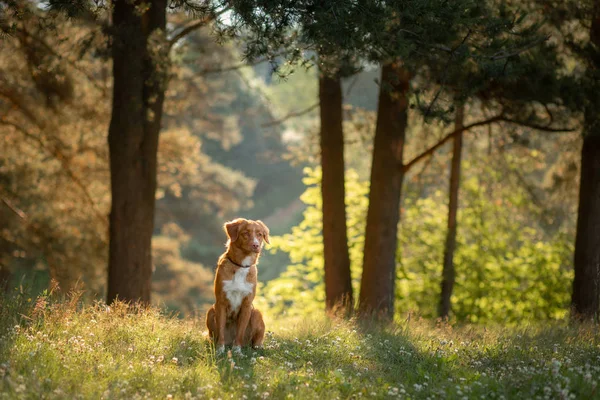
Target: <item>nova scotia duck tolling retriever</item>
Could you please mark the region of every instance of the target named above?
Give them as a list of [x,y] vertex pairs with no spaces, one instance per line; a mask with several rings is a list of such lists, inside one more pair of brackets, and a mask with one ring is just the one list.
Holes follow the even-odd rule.
[[221,255],[218,261],[214,283],[215,304],[207,312],[206,321],[209,335],[215,342],[217,353],[222,353],[227,345],[232,345],[233,352],[240,352],[242,346],[261,347],[264,339],[265,327],[261,313],[252,304],[256,293],[257,279],[257,264],[264,242],[269,243],[269,230],[263,222],[239,218],[224,224],[224,228],[228,238],[225,253]]

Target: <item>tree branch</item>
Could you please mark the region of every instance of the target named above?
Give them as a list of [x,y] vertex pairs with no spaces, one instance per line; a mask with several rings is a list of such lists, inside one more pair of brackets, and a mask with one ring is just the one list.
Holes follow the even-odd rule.
[[509,58],[513,56],[517,55],[530,49],[548,40],[552,36],[548,35],[547,36],[531,42],[520,48],[510,51],[502,50],[489,57],[491,61],[496,61],[502,59]]
[[[33,234],[42,236],[43,234],[40,230],[40,228],[33,224],[29,219],[26,213],[10,201],[6,197],[2,196],[1,199],[5,206],[10,210],[22,221],[24,225],[26,230]],[[26,249],[28,247],[27,242],[23,243],[18,236],[14,240],[10,240],[9,242],[14,245],[18,247]],[[36,244],[33,248],[36,250],[40,247]]]
[[20,209],[12,204],[9,200],[3,197],[2,198],[2,202],[15,214],[21,219],[27,222],[28,222],[27,216],[25,212]]
[[184,28],[172,38],[168,42],[168,46],[170,50],[178,41],[182,39],[190,33],[205,26],[208,23],[214,19],[210,17],[206,17],[189,25]]
[[213,21],[220,16],[231,9],[231,7],[227,7],[218,12],[205,17],[185,27],[168,41],[168,48],[170,49],[179,41],[192,32],[205,26],[209,23]]
[[444,90],[449,73],[450,69],[450,65],[454,55],[455,51],[462,46],[466,42],[470,35],[473,32],[469,29],[466,35],[458,45],[451,49],[446,64],[444,68],[444,74],[441,80],[441,84],[439,89],[435,95],[433,99],[429,105],[424,115],[425,119],[429,115],[435,103],[442,92]]
[[244,62],[228,66],[216,68],[206,68],[198,72],[198,75],[206,75],[214,73],[219,73],[231,71],[236,71],[243,68],[258,65],[265,62],[273,62],[274,57],[285,56],[289,53],[285,51],[282,51],[269,55],[263,58],[257,59],[250,62]]
[[306,114],[312,111],[318,107],[320,106],[320,102],[318,102],[310,106],[305,109],[288,113],[287,115],[279,119],[268,122],[264,124],[262,124],[262,127],[268,127],[281,124],[287,120],[293,118],[301,116]]
[[502,117],[500,121],[514,124],[525,127],[541,131],[550,132],[572,132],[577,129],[573,127],[562,127],[554,128],[549,126],[536,124],[531,122],[517,120],[505,117]]
[[472,128],[499,122],[505,122],[538,130],[548,132],[572,132],[576,130],[575,128],[565,128],[567,127],[554,128],[524,121],[517,120],[506,117],[502,114],[500,114],[493,117],[467,125],[448,134],[431,147],[420,154],[403,166],[404,173],[405,173],[418,162],[424,158],[431,155],[439,148],[459,133],[469,130]]
[[198,75],[206,75],[216,73],[220,73],[224,72],[235,71],[247,67],[258,65],[262,63],[270,61],[270,60],[266,58],[262,58],[249,63],[245,63],[247,62],[232,65],[218,68],[206,68],[198,72]]
[[476,127],[490,124],[501,120],[503,116],[501,114],[490,118],[476,122],[470,124],[455,130],[448,134],[435,144],[431,147],[420,154],[414,158],[409,162],[402,167],[405,174],[413,166],[424,158],[431,155],[439,148],[455,136],[460,133]]

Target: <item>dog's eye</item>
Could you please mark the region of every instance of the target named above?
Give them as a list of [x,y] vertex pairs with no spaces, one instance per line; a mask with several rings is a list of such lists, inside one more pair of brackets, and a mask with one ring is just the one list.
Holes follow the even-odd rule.
[[259,237],[259,238],[263,236],[263,234],[259,232],[257,236]]

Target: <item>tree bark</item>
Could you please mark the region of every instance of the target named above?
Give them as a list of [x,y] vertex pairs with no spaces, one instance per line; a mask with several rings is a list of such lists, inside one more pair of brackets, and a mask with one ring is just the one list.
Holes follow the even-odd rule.
[[[443,264],[440,301],[438,313],[439,317],[444,318],[448,318],[451,308],[451,297],[455,280],[455,270],[453,262],[453,258],[456,247],[457,215],[458,207],[458,197],[459,193],[463,132],[459,132],[454,138],[453,145],[453,152],[451,164],[449,192],[447,231],[443,259]],[[463,128],[464,124],[464,104],[457,105],[455,120],[455,130],[459,130]]]
[[[597,100],[597,93],[590,91],[590,101],[585,110],[584,123],[584,139],[582,149],[581,172],[577,225],[574,260],[574,277],[571,303],[572,307],[572,318],[580,320],[600,320],[600,314],[600,117],[597,112],[600,105]],[[600,48],[600,1],[596,1],[593,14],[590,32],[590,40],[594,45],[597,53]],[[587,73],[592,82],[597,81],[600,74],[600,54],[596,53],[590,60]]]
[[600,297],[600,132],[596,133],[588,132],[584,138],[582,150],[581,173],[576,240],[575,245],[574,264],[575,274],[573,284],[572,301],[573,317],[582,320],[598,320],[600,309],[599,305]]
[[382,68],[376,129],[375,133],[366,229],[362,279],[359,300],[359,311],[362,317],[375,317],[390,320],[393,316],[396,267],[397,232],[400,215],[401,188],[404,174],[402,164],[405,135],[407,124],[408,91],[410,78],[409,73],[397,64],[385,64]]
[[353,302],[347,232],[345,201],[344,158],[344,151],[342,93],[341,81],[338,75],[333,77],[322,75],[319,80],[320,117],[321,123],[320,139],[322,178],[321,188],[322,192],[324,263],[325,276],[326,308],[330,311],[339,310],[345,312],[350,312],[353,306]]
[[116,299],[131,302],[149,303],[152,270],[151,243],[154,221],[158,141],[168,66],[168,46],[165,35],[167,0],[151,0],[145,3],[149,8],[141,13],[138,8],[142,6],[141,1],[116,0],[113,4],[113,28],[112,47],[114,80],[112,114],[108,136],[110,163],[112,204],[110,215],[110,229],[107,302],[111,303]]

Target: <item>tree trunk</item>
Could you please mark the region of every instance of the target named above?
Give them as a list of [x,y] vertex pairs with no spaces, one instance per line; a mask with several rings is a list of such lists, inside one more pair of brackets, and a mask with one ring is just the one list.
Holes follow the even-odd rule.
[[598,319],[600,295],[600,133],[587,132],[583,144],[582,150],[581,173],[577,227],[574,261],[575,274],[573,283],[572,302],[573,315],[576,319],[589,320]]
[[[453,262],[453,258],[456,246],[457,217],[460,180],[461,158],[462,148],[463,132],[461,132],[454,137],[453,146],[453,153],[451,165],[449,192],[447,231],[443,260],[443,266],[441,288],[441,295],[438,313],[440,318],[448,318],[451,307],[451,297],[455,280],[455,271]],[[455,130],[463,129],[464,123],[464,104],[459,104],[456,110],[455,121]]]
[[[594,93],[590,96],[590,104],[585,108],[584,131],[584,138],[582,150],[580,189],[574,260],[574,275],[572,298],[571,302],[573,318],[583,320],[600,320],[600,314],[600,117],[598,113],[599,103],[595,100],[598,94]],[[590,31],[590,39],[596,49],[600,49],[600,1],[596,1]],[[591,59],[587,71],[591,81],[597,80],[600,73],[600,58],[596,53],[596,57]]]
[[375,133],[366,229],[362,279],[359,301],[360,316],[373,316],[390,320],[393,316],[394,308],[395,275],[397,242],[397,232],[400,215],[401,188],[404,174],[402,163],[405,134],[407,123],[408,90],[410,77],[407,71],[397,64],[386,64],[382,68],[376,129]]
[[322,182],[321,186],[322,194],[324,260],[326,303],[327,310],[334,310],[340,307],[342,311],[349,312],[353,306],[353,298],[351,281],[349,253],[347,239],[347,232],[345,202],[344,159],[343,116],[341,82],[339,76],[331,77],[323,75],[319,80],[320,118],[321,122],[320,141],[321,154]]
[[131,302],[149,303],[152,271],[151,238],[153,233],[157,166],[157,151],[168,65],[168,49],[165,36],[166,16],[166,0],[151,0],[145,4],[149,6],[148,10],[140,14],[138,1],[116,0],[113,4],[113,23],[114,33],[112,39],[113,71],[114,81],[112,115],[108,135],[110,162],[112,204],[110,215],[110,232],[107,302],[111,303],[116,299]]

